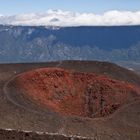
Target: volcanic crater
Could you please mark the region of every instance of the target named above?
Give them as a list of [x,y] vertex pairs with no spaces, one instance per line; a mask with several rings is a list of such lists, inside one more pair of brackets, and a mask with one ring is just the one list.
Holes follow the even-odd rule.
[[64,115],[69,116],[73,116],[93,118],[103,117],[108,116],[112,114],[124,105],[130,102],[136,98],[140,95],[139,88],[134,85],[127,82],[116,80],[108,77],[108,76],[91,73],[80,72],[76,71],[59,68],[42,68],[22,73],[14,78],[14,87],[18,92],[18,94],[22,94],[32,102],[44,108],[48,108],[54,112]]

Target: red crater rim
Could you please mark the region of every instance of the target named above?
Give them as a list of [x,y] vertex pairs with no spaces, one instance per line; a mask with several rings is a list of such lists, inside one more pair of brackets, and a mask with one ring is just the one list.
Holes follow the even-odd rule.
[[103,75],[98,75],[94,73],[84,73],[57,68],[41,68],[43,69],[38,69],[21,74],[15,78],[15,87],[31,101],[45,108],[46,107],[50,109],[55,112],[65,115],[71,116],[72,115],[76,116],[94,118],[107,116],[113,113],[122,106],[140,95],[138,88],[131,84],[126,82],[115,80]]

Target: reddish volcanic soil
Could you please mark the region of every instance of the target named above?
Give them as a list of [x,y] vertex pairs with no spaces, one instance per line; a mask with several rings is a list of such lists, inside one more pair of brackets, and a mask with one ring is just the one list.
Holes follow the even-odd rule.
[[15,87],[20,91],[33,102],[39,105],[41,105],[54,111],[55,112],[60,113],[66,115],[74,115],[82,117],[88,117],[90,118],[107,116],[115,112],[119,108],[125,104],[126,104],[138,97],[140,92],[137,87],[131,84],[122,81],[114,80],[108,77],[103,75],[99,75],[92,73],[83,73],[57,68],[43,68],[23,73],[16,77],[15,81],[16,83]]

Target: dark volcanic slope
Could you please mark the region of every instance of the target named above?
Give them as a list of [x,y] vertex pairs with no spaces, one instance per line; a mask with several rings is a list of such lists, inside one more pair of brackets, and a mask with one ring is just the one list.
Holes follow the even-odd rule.
[[[118,84],[118,80],[120,80],[119,83],[120,84],[117,89],[119,89],[123,87],[126,91],[130,89],[134,91],[138,89],[132,87],[138,87],[140,84],[140,77],[136,74],[131,71],[127,70],[116,65],[110,63],[94,62],[86,61],[88,62],[74,61],[65,61],[63,62],[59,62],[31,64],[5,64],[1,65],[0,74],[0,105],[1,103],[0,110],[0,128],[6,128],[30,131],[48,132],[69,135],[76,135],[80,136],[89,137],[93,139],[102,140],[114,140],[112,139],[121,140],[129,140],[127,139],[135,140],[139,140],[140,136],[140,102],[139,98],[133,100],[137,95],[133,96],[132,97],[133,93],[125,93],[125,97],[133,99],[128,101],[126,99],[120,98],[128,102],[118,108],[114,113],[108,116],[107,114],[105,118],[88,118],[72,116],[67,115],[63,115],[63,113],[57,113],[57,111],[53,111],[41,108],[41,106],[38,106],[29,100],[19,92],[14,92],[16,87],[12,88],[12,86],[16,84],[11,82],[14,80],[16,75],[21,73],[40,68],[56,67],[60,67],[63,69],[72,70],[77,73],[86,72],[87,77],[89,77],[93,80],[91,75],[94,71],[95,75],[93,77],[97,74],[101,74],[108,79],[106,83],[109,87],[108,81],[113,78],[113,82],[117,82],[114,85]],[[118,93],[122,94],[124,95],[122,91],[118,92]],[[76,78],[72,76],[74,78],[73,82],[75,82]],[[81,88],[83,88],[83,84],[80,84]],[[115,98],[115,101],[118,101],[118,98]],[[130,84],[128,88],[127,82]],[[140,91],[136,91],[136,93]]]

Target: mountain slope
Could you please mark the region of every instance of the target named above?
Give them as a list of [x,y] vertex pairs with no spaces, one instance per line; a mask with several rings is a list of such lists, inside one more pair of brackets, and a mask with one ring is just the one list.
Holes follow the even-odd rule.
[[114,26],[106,27],[102,26],[96,27],[65,27],[61,28],[57,27],[38,27],[16,26],[4,26],[0,25],[0,63],[7,62],[33,62],[38,61],[38,62],[42,61],[65,60],[102,60],[118,62],[119,61],[135,61],[140,62],[140,26]]

